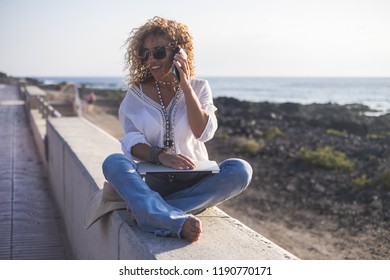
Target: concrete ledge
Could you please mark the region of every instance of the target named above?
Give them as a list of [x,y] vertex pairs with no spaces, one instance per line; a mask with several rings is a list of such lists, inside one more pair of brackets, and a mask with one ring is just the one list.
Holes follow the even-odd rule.
[[30,109],[37,109],[39,106],[38,102],[37,97],[45,97],[47,93],[40,88],[36,86],[32,85],[27,85],[25,88],[25,96],[27,104],[28,102],[29,108]]
[[42,162],[45,168],[46,172],[48,168],[46,157],[45,146],[44,141],[46,134],[46,121],[41,115],[37,109],[32,109],[26,113],[30,114],[28,116],[29,123],[39,155]]
[[181,259],[296,259],[296,257],[229,216],[216,207],[211,208],[199,215],[203,225],[203,233],[199,242],[192,243],[176,238],[164,238],[140,231],[138,227],[132,224],[126,211],[116,211],[100,220],[88,230],[83,229],[83,216],[86,205],[93,193],[103,186],[105,180],[101,170],[101,163],[111,153],[121,152],[119,143],[116,139],[84,119],[77,118],[65,118],[49,119],[47,126],[49,153],[48,169],[52,188],[64,220],[75,259]]

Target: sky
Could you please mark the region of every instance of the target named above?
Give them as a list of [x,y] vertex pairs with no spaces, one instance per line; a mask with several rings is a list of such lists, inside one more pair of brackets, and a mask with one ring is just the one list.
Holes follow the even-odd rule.
[[160,16],[178,21],[187,25],[194,38],[195,56],[195,65],[198,76],[251,76],[274,77],[390,77],[390,0],[199,0],[145,0],[0,0],[0,71],[17,77],[48,76],[124,76],[124,44],[131,30],[142,25],[149,19],[155,16]]

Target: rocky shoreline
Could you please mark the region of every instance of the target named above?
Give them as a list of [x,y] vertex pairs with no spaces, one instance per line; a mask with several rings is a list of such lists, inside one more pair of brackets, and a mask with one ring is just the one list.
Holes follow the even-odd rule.
[[[220,160],[229,157],[242,157],[249,161],[254,169],[254,176],[250,190],[233,200],[225,203],[223,207],[226,211],[234,210],[241,219],[245,214],[261,221],[283,223],[285,230],[309,232],[317,232],[319,238],[325,235],[331,236],[328,246],[334,246],[335,255],[321,254],[321,249],[316,248],[316,244],[306,244],[310,250],[302,252],[292,244],[282,244],[301,258],[317,259],[389,259],[390,253],[390,114],[377,117],[370,117],[363,114],[368,108],[359,104],[342,106],[335,104],[318,104],[304,105],[289,103],[280,104],[244,102],[229,98],[217,98],[214,103],[218,109],[219,128],[216,137],[207,144],[211,157]],[[326,160],[330,150],[344,155],[344,160],[350,162],[352,167],[347,170],[336,168],[338,161],[329,166],[321,164],[321,160]],[[324,147],[331,147],[319,161],[308,161],[301,156],[303,148],[312,152]],[[280,244],[270,231],[267,237]],[[263,230],[260,224],[259,233]],[[319,154],[311,153],[315,157]]]

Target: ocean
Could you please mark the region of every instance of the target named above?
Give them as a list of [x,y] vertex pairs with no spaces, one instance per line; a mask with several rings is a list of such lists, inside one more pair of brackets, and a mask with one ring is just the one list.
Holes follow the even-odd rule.
[[[390,113],[390,78],[287,78],[277,77],[273,78],[259,77],[201,77],[209,81],[214,97],[232,97],[243,101],[260,102],[264,101],[278,103],[290,102],[304,104],[317,103],[321,104],[328,103],[336,103],[341,105],[358,103],[366,105],[377,112],[371,112],[366,114],[375,115]],[[84,85],[88,87],[115,89],[126,89],[124,78],[120,77],[34,77],[47,84],[65,82],[74,83],[80,86]]]

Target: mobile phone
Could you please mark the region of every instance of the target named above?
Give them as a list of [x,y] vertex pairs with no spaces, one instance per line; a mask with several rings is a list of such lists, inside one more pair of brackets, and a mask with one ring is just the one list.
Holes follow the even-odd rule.
[[[180,83],[180,76],[179,71],[175,65],[173,65],[172,72],[175,76]],[[174,51],[176,52],[174,53],[179,53],[181,49],[178,47],[176,47]]]

